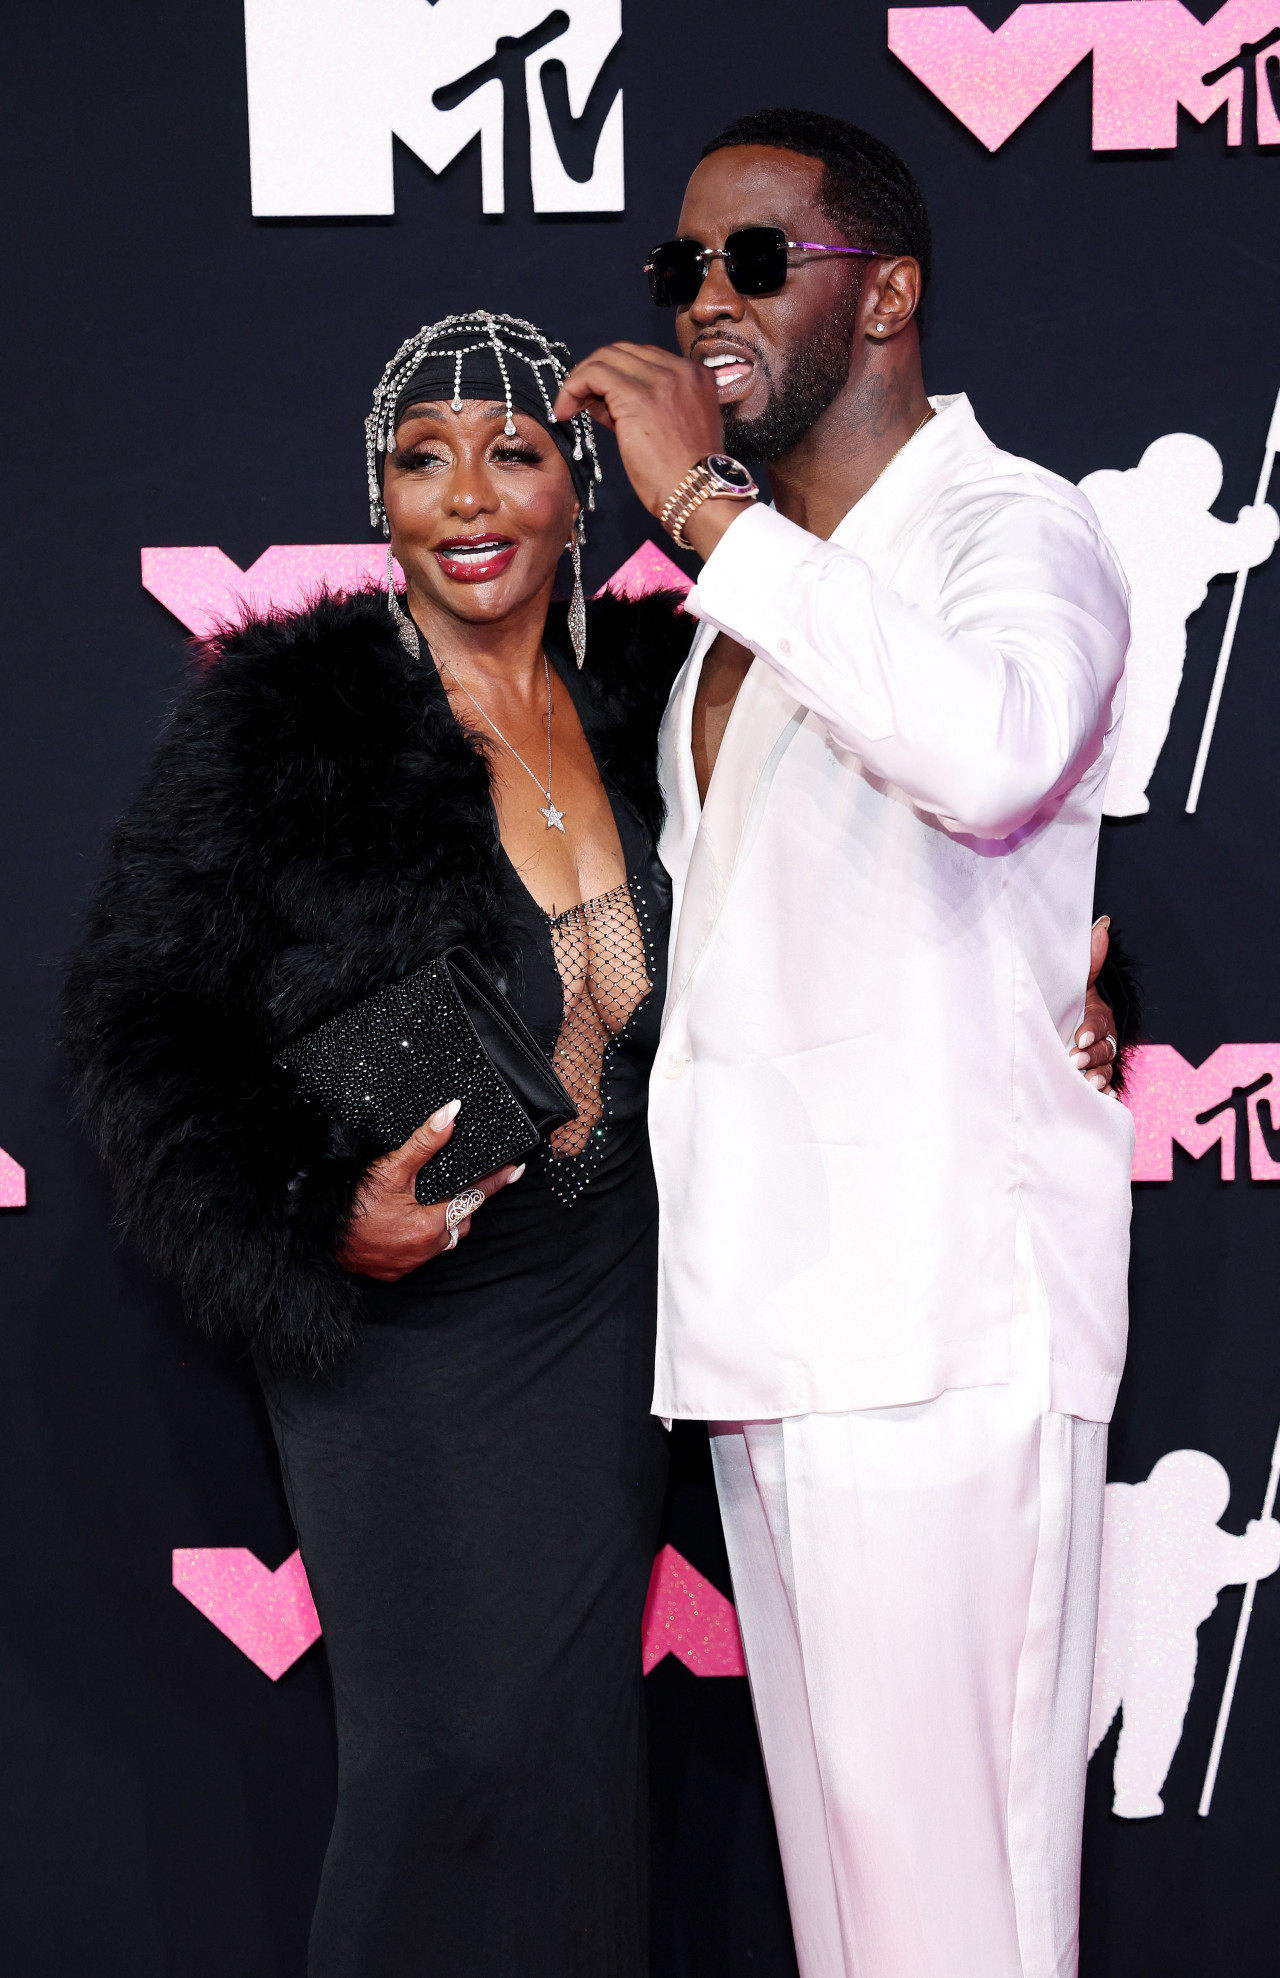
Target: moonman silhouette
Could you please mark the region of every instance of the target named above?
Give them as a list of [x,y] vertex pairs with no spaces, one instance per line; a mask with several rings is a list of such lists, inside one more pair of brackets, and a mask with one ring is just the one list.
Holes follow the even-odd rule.
[[1242,507],[1236,524],[1221,521],[1208,512],[1222,485],[1222,462],[1214,446],[1193,434],[1173,433],[1153,441],[1132,471],[1101,470],[1087,475],[1080,483],[1120,560],[1131,588],[1131,642],[1127,658],[1125,711],[1104,802],[1105,815],[1124,816],[1145,813],[1149,807],[1146,790],[1166,738],[1185,663],[1187,617],[1204,602],[1210,577],[1258,565],[1268,559],[1280,531],[1280,518],[1269,504]]
[[1230,1482],[1223,1465],[1200,1451],[1178,1450],[1159,1459],[1145,1483],[1107,1485],[1099,1622],[1089,1740],[1091,1757],[1122,1706],[1123,1722],[1113,1772],[1113,1813],[1133,1820],[1163,1813],[1161,1790],[1176,1751],[1194,1682],[1198,1649],[1197,1628],[1214,1611],[1221,1588],[1272,1574],[1280,1564],[1280,1522],[1251,1520],[1243,1537],[1225,1533],[1217,1524],[1229,1502]]

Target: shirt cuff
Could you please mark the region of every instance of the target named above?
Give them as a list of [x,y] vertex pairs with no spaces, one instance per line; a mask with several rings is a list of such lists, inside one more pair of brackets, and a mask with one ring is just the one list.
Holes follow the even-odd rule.
[[744,643],[753,644],[750,624],[759,624],[773,596],[820,540],[776,512],[772,507],[755,502],[734,520],[705,562],[685,608],[695,615],[710,619]]
[[[894,707],[879,659],[881,640],[868,632],[866,617],[872,582],[870,569],[856,553],[826,542],[767,507],[755,506],[728,527],[703,567],[697,586],[686,601],[686,610],[728,634],[767,661],[801,701],[831,723],[851,747],[886,739],[895,729]],[[824,580],[838,578],[838,638],[822,630]]]

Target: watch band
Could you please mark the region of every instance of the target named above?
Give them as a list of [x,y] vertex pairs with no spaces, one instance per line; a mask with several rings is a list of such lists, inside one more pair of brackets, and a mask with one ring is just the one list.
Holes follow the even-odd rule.
[[715,497],[750,502],[757,500],[758,490],[753,481],[743,488],[735,488],[708,466],[708,458],[696,463],[673,492],[660,513],[659,522],[679,547],[686,550],[692,549],[683,533],[684,525],[702,504]]

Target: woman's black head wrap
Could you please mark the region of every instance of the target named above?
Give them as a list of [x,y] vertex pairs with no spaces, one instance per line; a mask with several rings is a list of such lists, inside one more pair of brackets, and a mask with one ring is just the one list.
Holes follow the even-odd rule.
[[558,387],[570,367],[568,349],[529,323],[509,316],[481,311],[446,318],[422,329],[405,342],[384,370],[365,424],[371,523],[389,533],[381,489],[383,459],[393,445],[396,426],[406,410],[414,403],[445,401],[458,411],[465,399],[506,404],[506,432],[514,433],[513,410],[520,410],[542,423],[565,457],[583,511],[594,509],[594,485],[601,477],[591,420],[585,411],[564,422],[553,420],[551,409]]

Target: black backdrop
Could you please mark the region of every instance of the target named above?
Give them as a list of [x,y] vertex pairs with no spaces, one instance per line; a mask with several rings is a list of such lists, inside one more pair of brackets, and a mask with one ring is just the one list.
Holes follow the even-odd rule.
[[[1280,370],[1280,152],[1227,148],[1223,114],[1202,128],[1183,114],[1176,153],[1092,155],[1087,63],[992,157],[887,52],[883,5],[739,0],[730,10],[631,0],[610,73],[626,89],[626,214],[534,219],[521,96],[508,90],[507,215],[482,219],[475,147],[437,179],[398,145],[394,219],[257,223],[250,217],[243,22],[235,1],[8,8],[4,104],[4,589],[2,1145],[28,1169],[29,1208],[0,1216],[2,1542],[0,1791],[3,1964],[23,1978],[92,1970],[98,1978],[284,1978],[297,1973],[332,1804],[334,1763],[322,1647],[273,1686],[169,1586],[173,1546],[247,1545],[273,1567],[293,1544],[260,1406],[244,1358],[184,1333],[173,1299],[113,1239],[101,1180],[65,1122],[50,1031],[56,984],[109,825],[131,794],[186,663],[182,630],[138,584],[141,545],[216,543],[244,567],[269,544],[365,540],[360,419],[384,357],[421,320],[479,304],[529,314],[583,349],[612,335],[663,339],[639,277],[643,248],[669,230],[699,141],[735,112],[793,101],[862,121],[904,151],[930,196],[939,253],[925,341],[930,390],[966,389],[994,437],[1075,479],[1097,466],[1129,467],[1157,434],[1188,429],[1214,441],[1227,467],[1220,514],[1250,499]],[[1280,571],[1269,565],[1252,580],[1199,816],[1181,810],[1228,596],[1221,582],[1191,625],[1188,675],[1146,818],[1104,829],[1099,891],[1146,967],[1151,1035],[1198,1061],[1220,1042],[1276,1037]],[[1201,1633],[1201,1671],[1160,1820],[1127,1825],[1109,1815],[1111,1736],[1091,1773],[1083,1926],[1085,1978],[1267,1977],[1280,1969],[1272,1902],[1280,1824],[1280,1582],[1262,1584],[1213,1815],[1194,1812],[1240,1595],[1229,1591]],[[1280,1403],[1276,1189],[1177,1157],[1174,1182],[1137,1189],[1132,1356],[1113,1435],[1111,1475],[1135,1481],[1169,1448],[1207,1449],[1231,1471],[1230,1529],[1257,1514]],[[655,1779],[656,1968],[660,1978],[793,1970],[745,1683],[696,1679],[670,1658],[649,1679]],[[681,1435],[669,1536],[727,1592],[704,1443]],[[652,530],[613,472],[588,553],[598,583]]]

